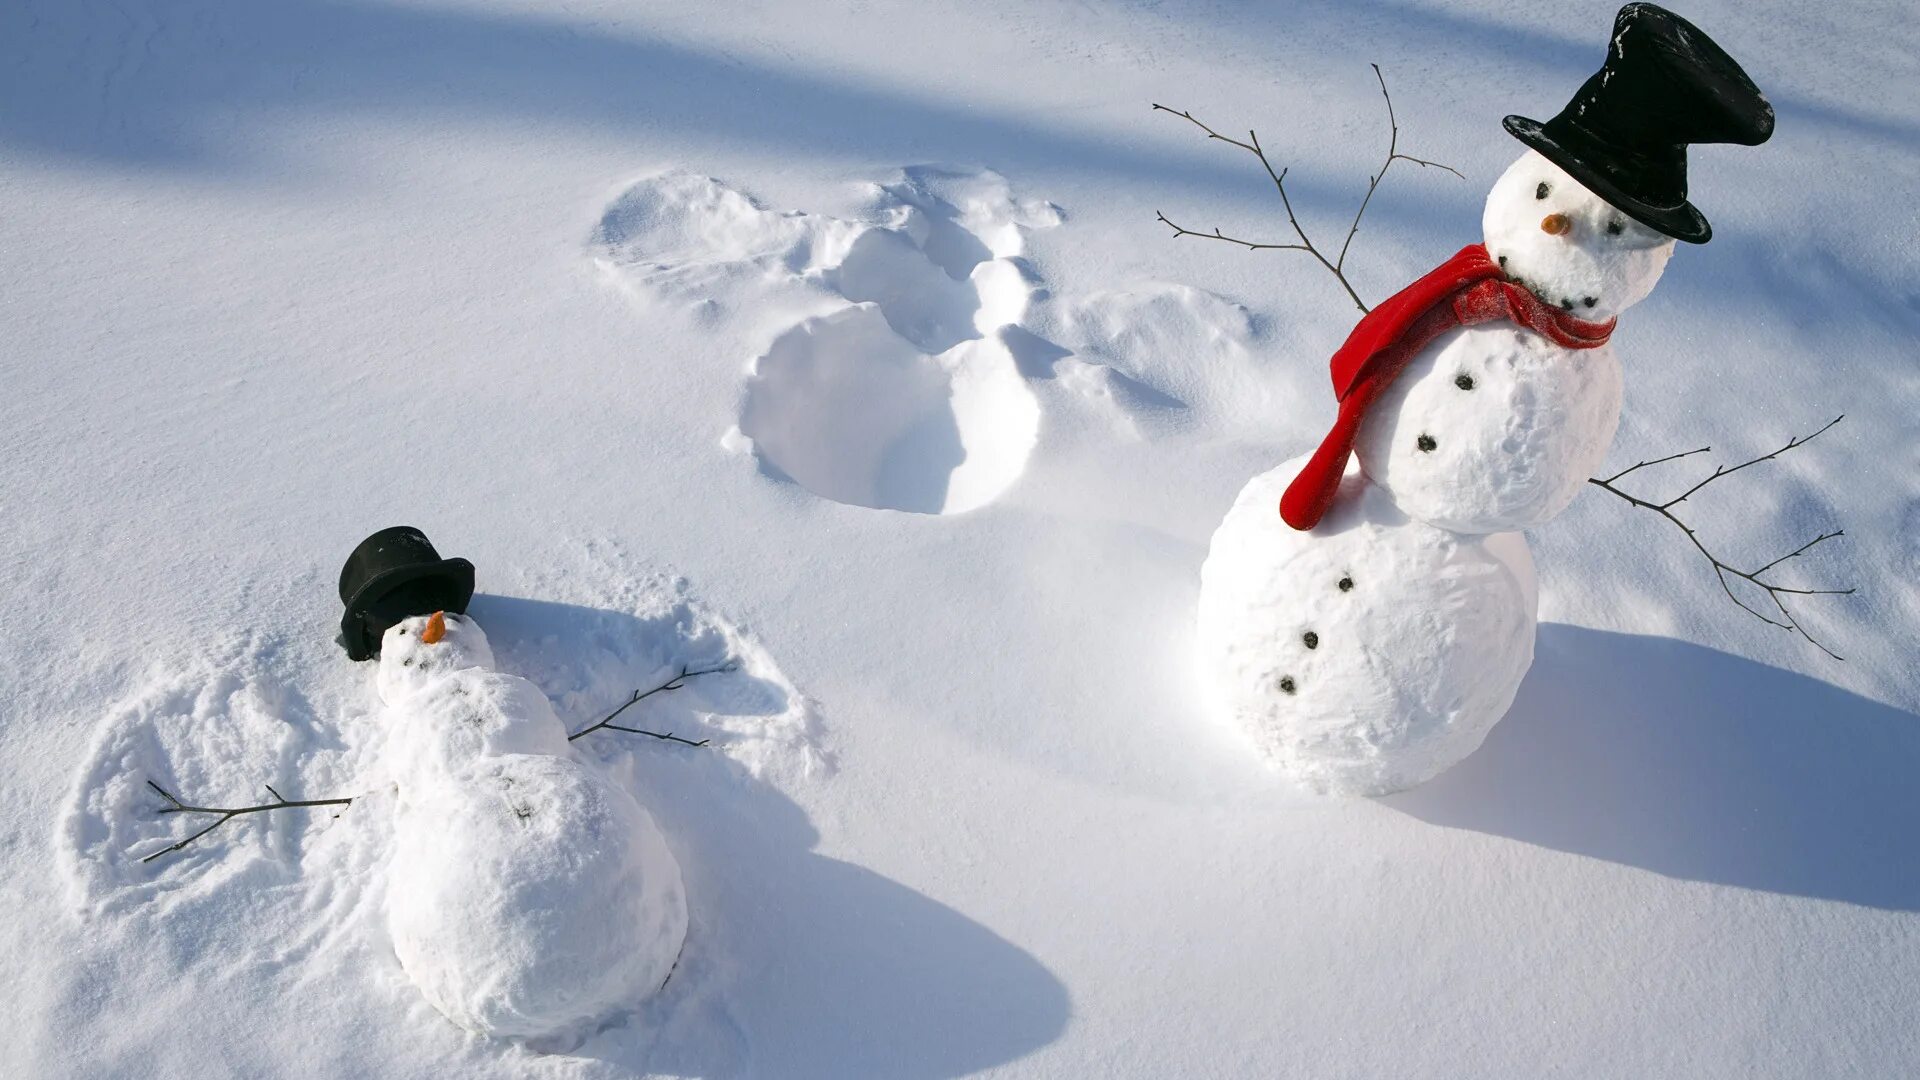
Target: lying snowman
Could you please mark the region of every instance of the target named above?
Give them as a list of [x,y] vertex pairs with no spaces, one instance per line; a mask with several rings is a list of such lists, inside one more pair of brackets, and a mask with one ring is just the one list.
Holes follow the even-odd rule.
[[1206,679],[1222,706],[1274,764],[1307,787],[1324,793],[1379,795],[1419,785],[1470,754],[1509,707],[1532,660],[1537,601],[1532,563],[1522,530],[1543,524],[1564,510],[1605,455],[1618,421],[1623,372],[1608,343],[1619,316],[1654,289],[1678,240],[1704,244],[1712,230],[1686,197],[1686,146],[1693,143],[1761,144],[1772,133],[1772,108],[1737,64],[1695,26],[1652,4],[1630,4],[1619,11],[1605,63],[1558,116],[1544,124],[1510,115],[1504,126],[1530,148],[1493,184],[1483,214],[1484,243],[1472,245],[1365,316],[1331,362],[1338,418],[1318,450],[1251,480],[1216,530],[1202,573],[1197,643]]
[[[464,611],[474,589],[474,567],[464,559],[442,559],[419,530],[399,526],[376,533],[355,549],[341,575],[342,643],[354,660],[376,659],[375,685],[385,708],[383,763],[395,789],[393,847],[387,870],[386,916],[395,955],[428,1002],[460,1027],[489,1036],[566,1042],[637,1006],[664,985],[680,954],[689,917],[680,868],[652,818],[625,789],[573,755],[569,735],[538,686],[496,669],[486,634]],[[222,814],[211,826],[150,857],[180,849],[240,813],[346,803],[352,800],[284,800],[258,807],[225,809],[188,806],[149,781],[170,804],[162,812]],[[611,717],[593,727],[684,739],[612,725]],[[667,689],[700,672],[683,669]]]
[[438,612],[404,620],[385,631],[376,682],[390,722],[386,759],[397,787],[393,852],[387,887],[387,915],[394,951],[407,974],[434,1007],[461,1027],[490,1036],[550,1038],[581,1030],[639,1003],[664,984],[685,939],[688,917],[680,869],[651,817],[628,792],[573,755],[566,731],[542,692],[527,680],[494,670],[492,653],[480,626],[468,616]]

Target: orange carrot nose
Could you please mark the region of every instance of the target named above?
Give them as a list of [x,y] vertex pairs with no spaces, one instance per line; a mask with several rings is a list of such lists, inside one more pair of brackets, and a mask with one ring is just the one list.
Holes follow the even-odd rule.
[[1541,223],[1542,230],[1551,235],[1563,235],[1570,231],[1572,224],[1570,218],[1563,214],[1555,213],[1545,217]]
[[426,625],[420,634],[420,640],[427,644],[436,644],[444,638],[446,631],[444,613],[436,611],[428,620]]

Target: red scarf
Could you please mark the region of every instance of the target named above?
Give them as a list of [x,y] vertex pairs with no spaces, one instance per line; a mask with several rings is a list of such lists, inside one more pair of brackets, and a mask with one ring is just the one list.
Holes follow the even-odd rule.
[[1280,515],[1295,530],[1311,530],[1331,505],[1366,411],[1432,340],[1448,329],[1506,319],[1541,334],[1567,349],[1590,349],[1607,343],[1616,321],[1586,322],[1545,304],[1527,289],[1508,280],[1482,244],[1473,244],[1366,314],[1331,360],[1332,380],[1339,406],[1335,425],[1281,498]]

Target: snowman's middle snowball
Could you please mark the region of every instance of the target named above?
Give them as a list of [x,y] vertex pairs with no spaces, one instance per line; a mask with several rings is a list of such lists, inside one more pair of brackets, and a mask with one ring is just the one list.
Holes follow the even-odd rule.
[[1505,323],[1448,330],[1415,358],[1367,412],[1355,444],[1356,457],[1367,476],[1412,517],[1437,527],[1466,533],[1488,533],[1536,527],[1562,512],[1603,462],[1617,426],[1622,398],[1622,371],[1610,345],[1578,351],[1563,349],[1533,332]]
[[1532,658],[1537,594],[1530,555],[1519,533],[1457,534],[1410,519],[1350,464],[1330,513],[1310,532],[1290,529],[1272,508],[1307,459],[1301,456],[1249,481],[1215,533],[1201,575],[1197,646],[1204,676],[1221,707],[1278,768],[1311,789],[1333,794],[1380,795],[1418,785],[1469,755],[1509,707]]

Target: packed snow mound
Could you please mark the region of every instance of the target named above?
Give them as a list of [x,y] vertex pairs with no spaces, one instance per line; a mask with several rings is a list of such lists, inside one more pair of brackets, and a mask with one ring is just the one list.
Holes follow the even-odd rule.
[[1578,351],[1565,350],[1539,334],[1505,323],[1450,329],[1413,360],[1367,412],[1354,447],[1362,469],[1412,518],[1437,527],[1465,533],[1491,533],[1535,527],[1563,512],[1604,460],[1619,420],[1623,390],[1621,366],[1609,345]]
[[613,1014],[632,1008],[662,987],[685,941],[688,913],[679,867],[652,819],[630,795],[587,764],[561,756],[516,754],[481,759],[453,774],[401,783],[386,908],[395,953],[408,975],[435,1008],[464,1028],[486,1035],[552,1039],[581,1034]]
[[852,505],[935,514],[964,512],[994,500],[1021,476],[1038,434],[1041,410],[1001,332],[1024,319],[1037,286],[1021,259],[1025,230],[1055,226],[1062,216],[1051,204],[1015,197],[1006,179],[991,171],[922,166],[905,169],[895,181],[871,185],[862,222],[804,213],[773,213],[715,180],[672,174],[639,181],[605,212],[593,243],[600,266],[626,286],[659,298],[699,290],[705,305],[781,310],[770,298],[780,289],[803,289],[830,308],[788,324],[751,366],[737,424],[724,443],[757,456],[769,474],[796,482],[816,495]]
[[1256,477],[1246,485],[1214,534],[1201,574],[1197,645],[1203,674],[1219,706],[1277,768],[1309,789],[1328,794],[1379,795],[1419,785],[1472,753],[1510,705],[1533,656],[1536,602],[1533,568],[1524,538],[1516,533],[1461,535],[1411,520],[1350,464],[1333,507],[1314,531],[1288,528],[1276,510],[1281,493],[1307,460],[1302,456]]
[[547,698],[528,680],[498,671],[467,669],[441,675],[432,689],[408,695],[387,710],[385,759],[391,774],[399,778],[452,772],[481,758],[506,754],[567,754],[566,732]]

